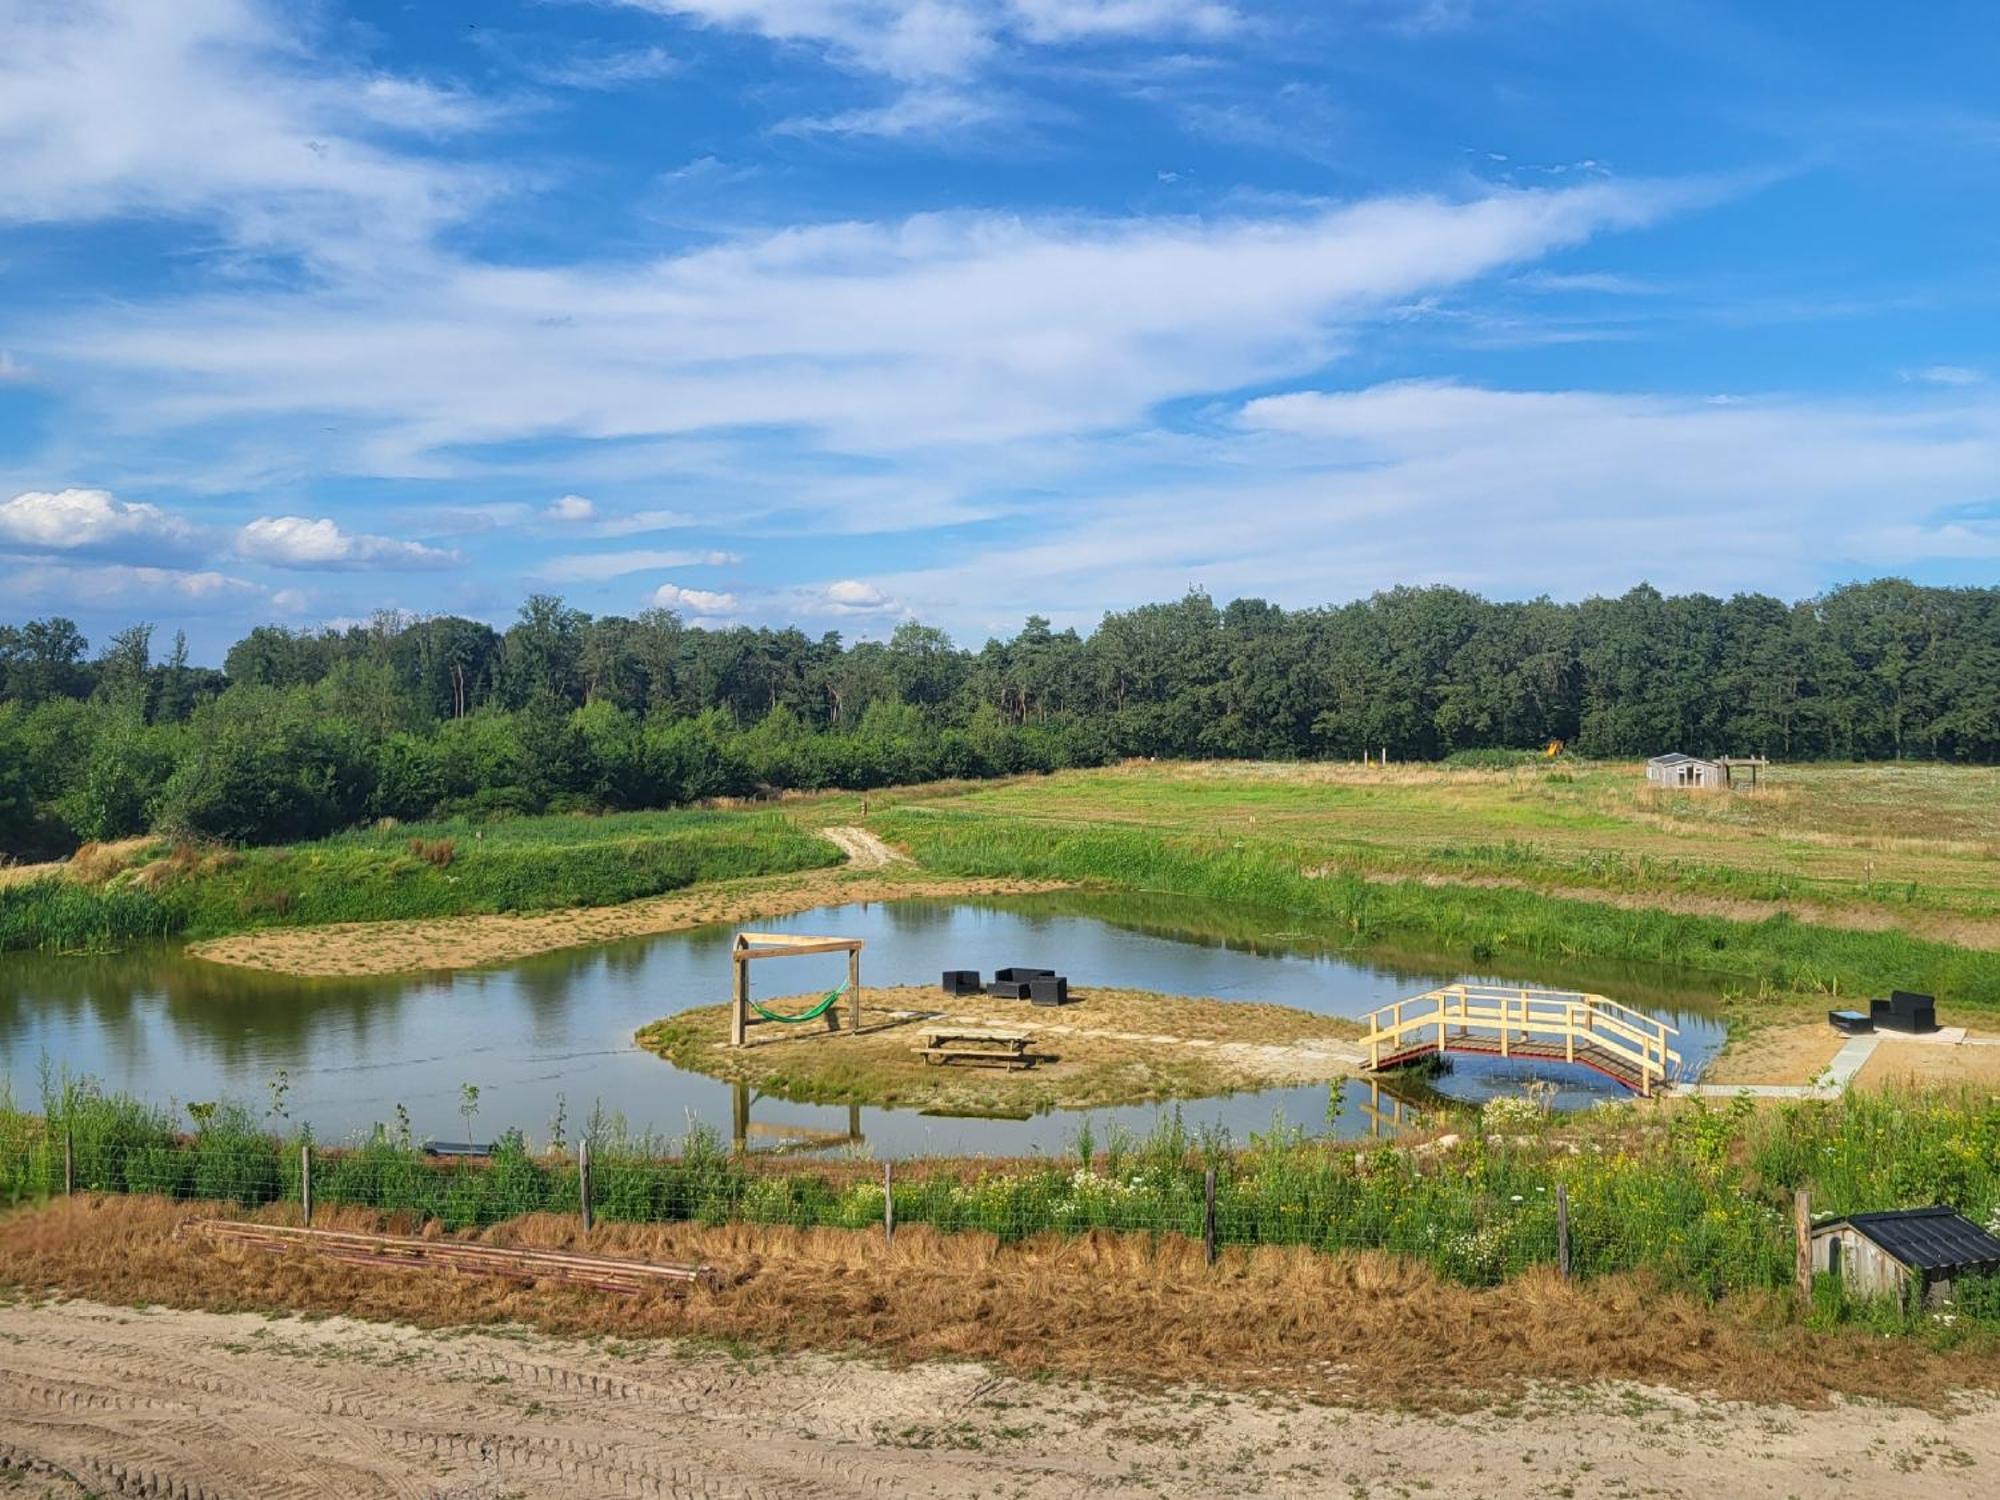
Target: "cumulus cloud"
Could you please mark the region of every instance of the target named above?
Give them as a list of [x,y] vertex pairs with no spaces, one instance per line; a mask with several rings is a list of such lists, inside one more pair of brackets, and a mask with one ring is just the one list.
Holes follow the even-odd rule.
[[580,523],[592,520],[596,514],[595,504],[588,498],[572,494],[566,494],[551,502],[545,512],[546,519],[564,523]]
[[198,542],[198,530],[184,519],[146,502],[125,502],[106,490],[73,488],[55,492],[28,491],[0,504],[0,547],[22,551],[80,555],[159,556],[162,552],[177,555],[194,551]]
[[741,607],[738,597],[731,593],[687,588],[671,583],[663,583],[648,596],[649,605],[703,618],[726,618],[737,614]]
[[633,550],[609,553],[576,554],[553,557],[536,567],[535,576],[558,582],[595,581],[628,575],[637,572],[686,566],[724,566],[741,562],[740,555],[725,551],[657,550]]
[[458,554],[421,544],[386,537],[346,532],[334,519],[284,516],[257,518],[243,527],[236,538],[237,555],[273,567],[312,571],[432,569],[450,566],[459,561]]
[[808,600],[825,612],[847,615],[880,615],[900,612],[903,606],[875,585],[860,580],[846,579],[835,581],[809,593]]

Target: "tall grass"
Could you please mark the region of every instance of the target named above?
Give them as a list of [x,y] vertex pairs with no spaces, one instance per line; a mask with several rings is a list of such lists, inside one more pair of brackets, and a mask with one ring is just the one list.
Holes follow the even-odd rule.
[[1037,877],[1243,902],[1296,914],[1359,943],[1417,934],[1477,961],[1500,958],[1601,959],[1657,964],[1713,974],[1746,988],[1829,996],[1860,996],[1899,987],[1930,991],[1952,1004],[2000,1007],[2000,953],[1968,950],[1891,931],[1853,931],[1800,923],[1783,914],[1755,923],[1653,910],[1630,910],[1521,890],[1377,881],[1328,870],[1313,849],[1279,841],[1168,835],[1127,827],[1074,827],[926,807],[893,809],[876,820],[877,831],[909,848],[928,868],[965,875]]
[[698,882],[809,869],[836,863],[841,855],[829,844],[774,813],[677,812],[601,818],[561,816],[487,824],[449,822],[353,833],[299,846],[238,851],[173,851],[94,886],[56,875],[0,888],[0,950],[102,951],[137,940],[178,935],[203,938],[251,928],[610,905],[680,889]]
[[[1205,1171],[1215,1170],[1217,1235],[1224,1244],[1387,1250],[1425,1262],[1456,1281],[1483,1286],[1557,1259],[1557,1189],[1568,1195],[1573,1271],[1586,1276],[1642,1269],[1698,1295],[1788,1287],[1794,1270],[1789,1195],[1802,1186],[1829,1212],[1945,1202],[1985,1223],[2000,1214],[2000,1103],[1962,1090],[1859,1095],[1759,1114],[1743,1103],[1715,1110],[1696,1103],[1666,1116],[1607,1110],[1565,1120],[1470,1120],[1455,1140],[1415,1150],[1311,1138],[1280,1124],[1238,1150],[1223,1130],[1190,1135],[1174,1116],[1142,1140],[1113,1129],[1100,1144],[1086,1127],[1068,1160],[1019,1163],[938,1159],[900,1165],[893,1185],[896,1222],[992,1233],[1008,1241],[1048,1232],[1202,1233]],[[159,1110],[82,1084],[47,1091],[39,1114],[0,1101],[0,1203],[40,1199],[60,1189],[64,1135],[72,1142],[80,1191],[151,1193],[256,1206],[298,1198],[300,1137],[265,1134],[245,1109],[217,1106],[184,1130]],[[674,1149],[595,1118],[585,1130],[593,1143],[596,1212],[606,1220],[727,1222],[868,1228],[883,1220],[883,1183],[870,1163],[755,1160],[730,1154],[711,1131],[697,1127]],[[467,1228],[534,1212],[575,1212],[577,1168],[563,1150],[533,1151],[514,1133],[484,1162],[436,1162],[386,1129],[360,1144],[317,1153],[315,1198]]]

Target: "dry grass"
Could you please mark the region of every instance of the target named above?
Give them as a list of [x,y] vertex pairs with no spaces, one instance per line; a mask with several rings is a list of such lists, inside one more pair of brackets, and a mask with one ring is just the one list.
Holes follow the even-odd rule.
[[141,853],[149,849],[156,841],[149,836],[112,841],[84,843],[68,860],[23,864],[0,864],[0,885],[26,882],[52,875],[62,876],[84,884],[102,884],[131,867]]
[[[979,997],[951,998],[930,987],[865,987],[861,1031],[829,1033],[821,1023],[757,1025],[743,1049],[728,1046],[729,1008],[724,1004],[683,1012],[641,1029],[637,1042],[680,1066],[794,1098],[990,1113],[1105,1106],[1169,1098],[1194,1098],[1282,1084],[1324,1081],[1354,1071],[1360,1054],[1341,1044],[1363,1032],[1359,1023],[1267,1003],[1170,996],[1147,991],[1096,987],[1071,989],[1072,1004],[1058,1009]],[[935,1067],[911,1050],[924,1026],[939,1024],[1030,1033],[1037,1066],[1015,1071],[964,1063]],[[764,1000],[772,1010],[800,1014],[820,997],[810,994]],[[836,1008],[846,1026],[845,1002]]]
[[1025,893],[1055,888],[1054,883],[1012,879],[966,880],[917,873],[847,872],[836,869],[704,884],[663,896],[607,907],[409,921],[390,921],[255,931],[192,944],[188,952],[211,961],[305,976],[350,976],[442,971],[502,965],[539,953],[703,926],[767,918],[845,902]]
[[[521,1324],[558,1335],[697,1336],[780,1350],[868,1351],[900,1360],[967,1357],[1012,1370],[1297,1392],[1346,1400],[1468,1408],[1537,1381],[1633,1380],[1740,1399],[1814,1406],[1837,1394],[1941,1404],[1955,1391],[2000,1385],[2000,1356],[1989,1350],[1942,1353],[1913,1340],[1800,1329],[1776,1299],[1746,1299],[1716,1307],[1625,1277],[1572,1286],[1541,1272],[1486,1291],[1445,1284],[1418,1266],[1377,1254],[1326,1256],[1295,1250],[1232,1251],[1211,1271],[1194,1244],[1101,1234],[1003,1247],[987,1236],[904,1229],[890,1249],[874,1231],[604,1225],[589,1238],[595,1253],[712,1263],[729,1277],[719,1291],[610,1297],[551,1286],[524,1287],[427,1271],[390,1272],[173,1238],[175,1225],[206,1211],[155,1200],[74,1200],[0,1221],[0,1284],[129,1304],[340,1314],[433,1327]],[[493,1242],[568,1249],[582,1242],[573,1220],[542,1216],[499,1226],[477,1237]],[[382,1228],[373,1215],[348,1210],[321,1216],[330,1227]]]

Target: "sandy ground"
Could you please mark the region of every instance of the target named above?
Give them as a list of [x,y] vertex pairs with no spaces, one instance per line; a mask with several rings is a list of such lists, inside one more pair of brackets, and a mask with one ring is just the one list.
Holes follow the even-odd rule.
[[343,924],[245,933],[190,945],[188,952],[212,961],[306,976],[368,975],[453,970],[501,965],[542,952],[645,936],[711,923],[736,923],[853,901],[1027,893],[1058,888],[1058,883],[1015,879],[958,879],[902,870],[825,871],[704,884],[683,891],[611,907],[425,920]]
[[1361,1410],[1192,1386],[1143,1391],[1113,1383],[1018,1379],[956,1361],[890,1368],[869,1360],[738,1355],[676,1341],[561,1340],[518,1330],[449,1334],[336,1317],[316,1321],[72,1302],[0,1308],[0,1451],[27,1492],[63,1476],[98,1494],[283,1497],[912,1496],[1230,1495],[1728,1496],[1975,1496],[2000,1483],[2000,1403],[1979,1397],[1949,1415],[1881,1407],[1803,1411],[1706,1401],[1644,1386],[1537,1387],[1500,1409],[1461,1417]]
[[1968,1032],[1965,1041],[1954,1046],[1884,1035],[1874,1053],[1856,1076],[1857,1086],[1876,1087],[1892,1084],[1943,1085],[1967,1084],[2000,1087],[2000,1038],[1990,1033]]
[[[1159,1098],[1203,1097],[1235,1090],[1326,1081],[1356,1072],[1366,1059],[1351,1040],[1363,1031],[1359,1023],[1268,1003],[1177,996],[1120,988],[1075,986],[1071,1004],[1057,1008],[980,996],[955,998],[924,986],[865,987],[861,1030],[831,1033],[820,1023],[755,1025],[744,1048],[729,1047],[729,1007],[718,1005],[683,1012],[640,1030],[637,1041],[686,1068],[793,1093],[867,1103],[995,1111],[1097,1106]],[[1035,1066],[1017,1071],[963,1062],[932,1066],[913,1050],[923,1029],[940,1026],[1027,1034]],[[802,994],[758,999],[780,1013],[804,1014],[821,996]]]
[[1845,1040],[1820,1016],[1808,1021],[1779,1023],[1761,1026],[1728,1043],[1703,1076],[1703,1082],[1715,1084],[1804,1085],[1825,1071]]
[[[1833,1031],[1820,1015],[1809,1019],[1759,1027],[1727,1045],[1702,1080],[1707,1084],[1804,1085],[1824,1073],[1846,1039]],[[1873,1054],[1854,1077],[1854,1087],[1875,1088],[1894,1083],[2000,1085],[2000,1035],[1968,1029],[1962,1042],[1915,1039],[1879,1032]]]

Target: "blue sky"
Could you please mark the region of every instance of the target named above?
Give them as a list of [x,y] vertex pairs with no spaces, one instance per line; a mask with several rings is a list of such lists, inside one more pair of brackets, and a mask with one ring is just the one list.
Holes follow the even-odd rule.
[[421,4],[225,0],[0,0],[0,617],[64,611],[97,635],[135,618],[185,626],[202,658],[264,619],[304,627],[392,608],[504,619],[535,589],[605,614],[664,604],[700,622],[782,622],[871,636],[918,617],[974,644],[1038,611],[1068,625],[1195,586],[1305,606],[1413,582],[1572,598],[1631,586],[1804,594],[1859,576],[1990,584],[2000,555],[2000,111],[1991,93],[2000,11],[1986,4],[1739,6],[1651,0],[427,0]]

